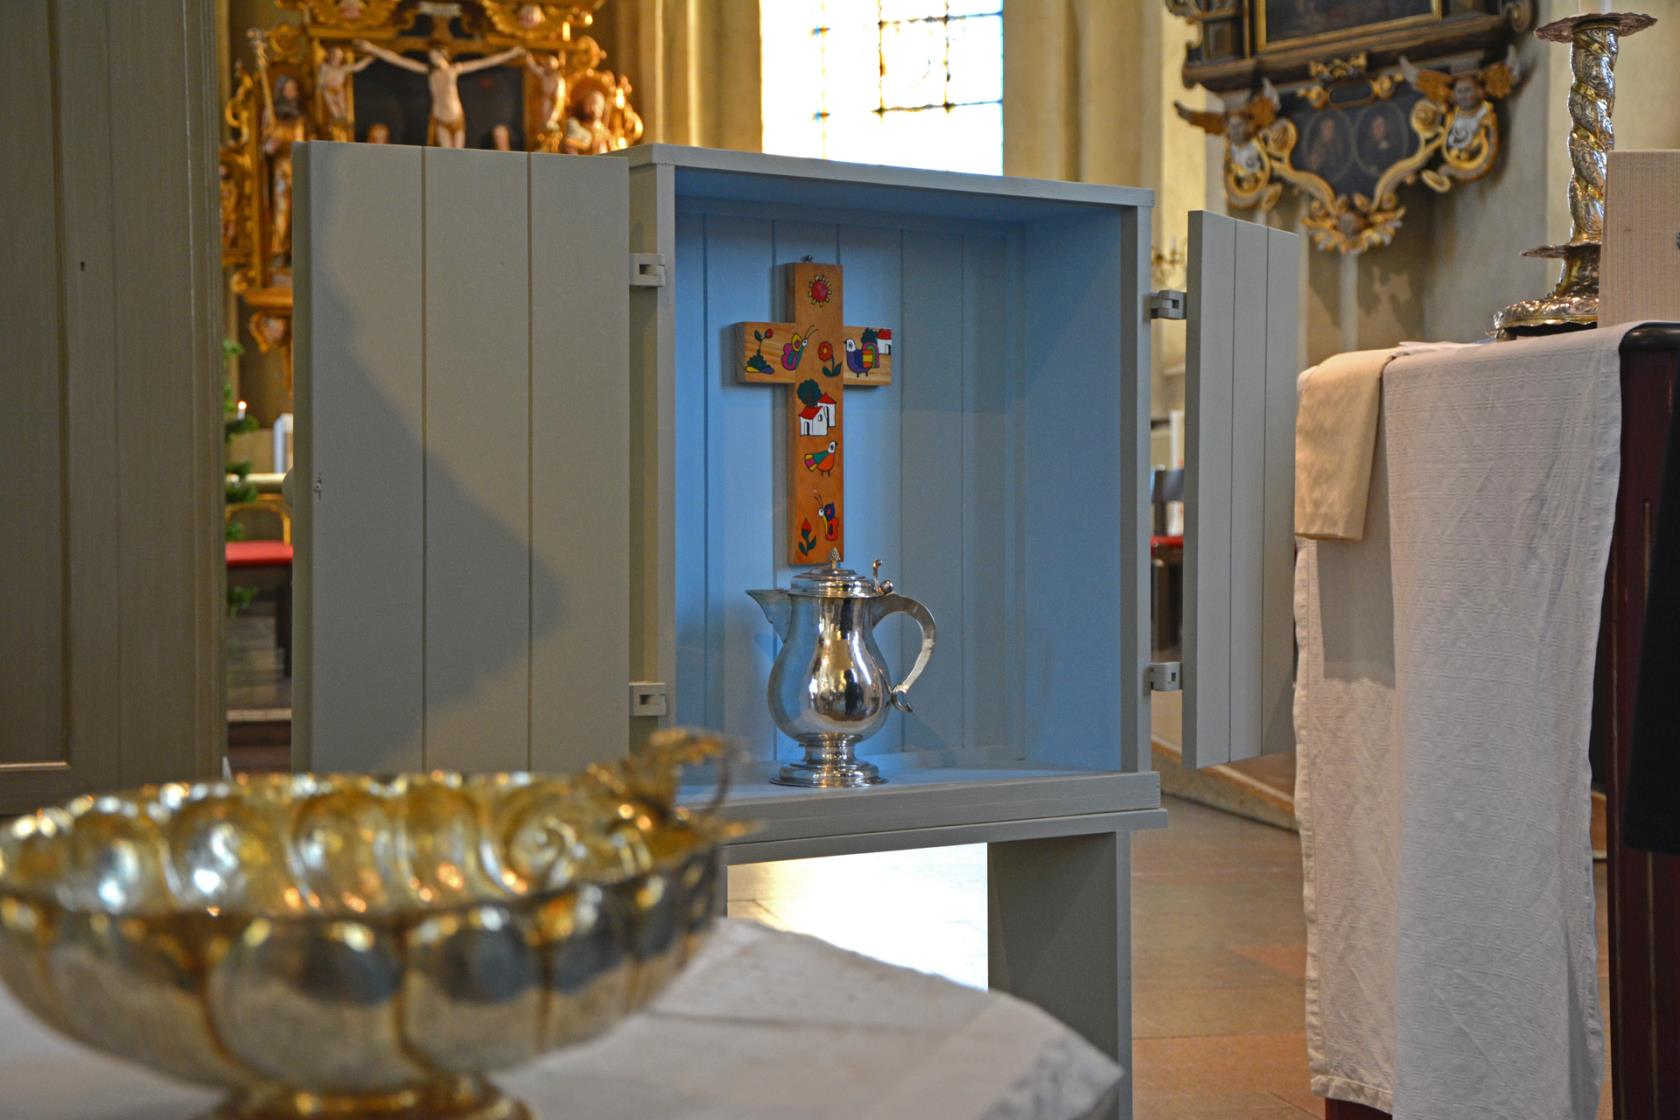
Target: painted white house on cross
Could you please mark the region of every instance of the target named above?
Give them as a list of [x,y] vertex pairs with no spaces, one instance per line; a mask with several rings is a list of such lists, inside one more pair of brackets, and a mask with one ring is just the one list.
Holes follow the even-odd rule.
[[836,401],[825,392],[815,403],[807,406],[800,412],[800,435],[805,436],[825,436],[836,423]]

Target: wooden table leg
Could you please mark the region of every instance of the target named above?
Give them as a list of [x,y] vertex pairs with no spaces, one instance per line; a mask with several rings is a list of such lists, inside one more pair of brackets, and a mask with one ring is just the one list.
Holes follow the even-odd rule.
[[1129,1120],[1132,1114],[1131,1006],[1129,889],[1131,861],[1128,832],[992,843],[988,847],[990,985],[1042,1007],[1120,1063],[1125,1074],[1111,1118]]

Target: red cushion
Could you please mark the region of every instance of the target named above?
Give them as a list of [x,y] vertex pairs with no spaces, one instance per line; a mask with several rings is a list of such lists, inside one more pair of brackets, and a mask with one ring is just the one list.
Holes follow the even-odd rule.
[[293,561],[293,550],[291,545],[280,541],[265,540],[226,541],[226,565],[231,568],[290,567]]

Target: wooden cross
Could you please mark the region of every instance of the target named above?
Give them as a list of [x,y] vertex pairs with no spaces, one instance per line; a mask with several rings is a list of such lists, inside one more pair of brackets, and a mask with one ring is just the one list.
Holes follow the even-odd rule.
[[826,562],[832,550],[844,556],[844,388],[890,385],[892,374],[892,331],[884,328],[844,326],[842,266],[807,262],[787,266],[787,312],[793,322],[750,322],[739,324],[739,379],[747,383],[788,386],[788,563],[807,566]]

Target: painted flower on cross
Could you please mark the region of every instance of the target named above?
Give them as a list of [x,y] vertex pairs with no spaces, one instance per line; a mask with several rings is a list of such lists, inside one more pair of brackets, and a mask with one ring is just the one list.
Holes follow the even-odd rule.
[[812,303],[820,306],[828,303],[832,295],[832,290],[829,279],[823,274],[817,274],[808,283],[808,295]]
[[818,347],[818,356],[819,360],[825,363],[830,362],[833,357],[833,345],[828,341],[822,341]]

